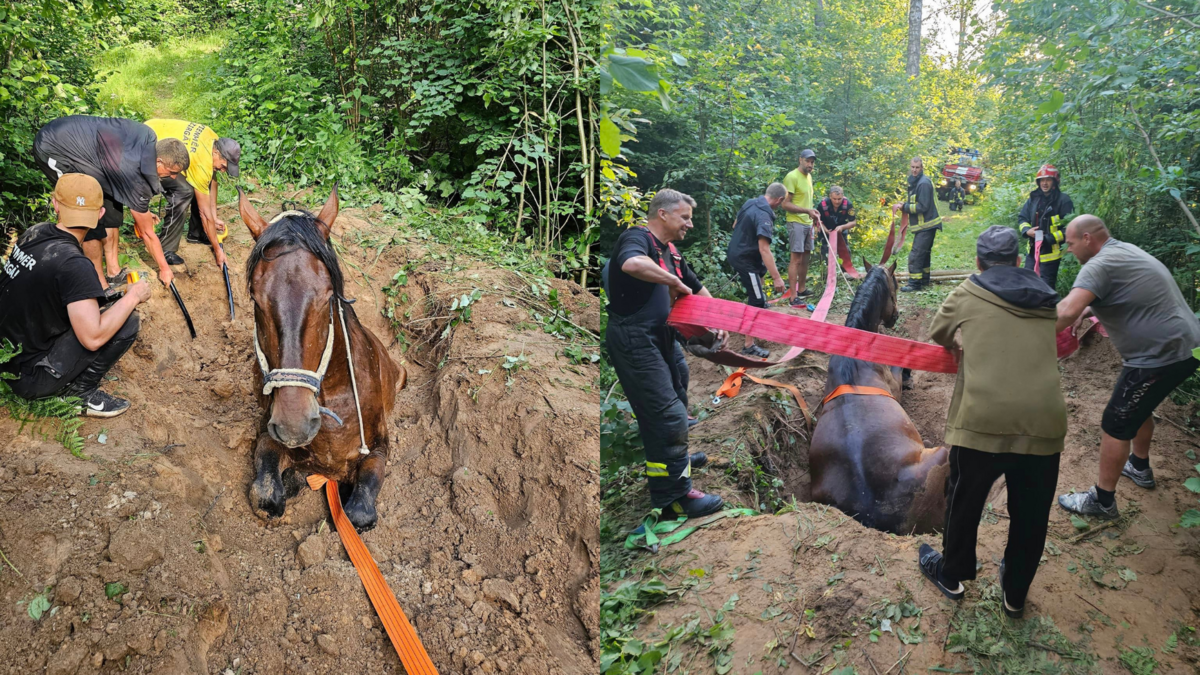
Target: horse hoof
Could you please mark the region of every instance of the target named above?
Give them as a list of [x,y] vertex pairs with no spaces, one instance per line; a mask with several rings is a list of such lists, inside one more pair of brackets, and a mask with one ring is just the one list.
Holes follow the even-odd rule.
[[345,505],[344,511],[347,517],[354,526],[360,532],[364,532],[373,529],[377,523],[377,511],[372,507],[365,507],[355,503],[353,500]]
[[264,496],[257,483],[251,487],[249,499],[253,511],[261,518],[269,521],[278,519],[282,517],[286,509],[286,500],[280,497],[277,490],[271,496]]

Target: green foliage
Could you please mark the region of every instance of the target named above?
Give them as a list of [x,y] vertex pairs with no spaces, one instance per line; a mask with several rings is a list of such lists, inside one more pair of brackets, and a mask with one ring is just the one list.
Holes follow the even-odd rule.
[[[79,459],[88,459],[83,452],[84,440],[78,432],[83,423],[79,414],[81,401],[76,397],[51,397],[33,400],[27,400],[15,394],[5,380],[16,379],[12,374],[0,372],[0,409],[6,409],[11,418],[21,423],[20,431],[30,428],[31,432],[45,435],[44,430],[49,426],[54,432],[54,438]],[[20,346],[14,347],[9,340],[0,340],[0,366],[20,354]]]
[[988,583],[983,586],[980,600],[976,603],[968,603],[957,609],[951,621],[951,632],[946,641],[949,652],[963,654],[975,672],[996,673],[1040,673],[1044,675],[1098,673],[1095,656],[1079,642],[1073,642],[1061,632],[1048,617],[1037,616],[1017,621],[1006,619],[1001,610],[1002,592],[997,584]]
[[1158,661],[1154,658],[1156,651],[1150,647],[1132,647],[1127,649],[1119,649],[1119,659],[1122,665],[1133,675],[1154,675],[1159,665]]
[[46,593],[36,595],[28,604],[27,609],[28,616],[35,621],[39,621],[44,614],[50,609],[51,604]]
[[116,599],[125,594],[129,590],[125,584],[118,582],[109,582],[105,584],[104,590],[106,597],[111,600]]

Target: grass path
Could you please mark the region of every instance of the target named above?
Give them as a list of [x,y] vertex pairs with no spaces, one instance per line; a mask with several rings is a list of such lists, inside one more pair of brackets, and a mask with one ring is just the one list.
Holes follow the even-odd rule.
[[211,123],[217,116],[215,109],[214,76],[220,64],[219,53],[228,39],[224,32],[218,31],[204,35],[179,38],[157,47],[139,43],[115,48],[103,54],[95,65],[105,79],[99,87],[101,113],[113,115],[131,115],[144,119],[164,117]]

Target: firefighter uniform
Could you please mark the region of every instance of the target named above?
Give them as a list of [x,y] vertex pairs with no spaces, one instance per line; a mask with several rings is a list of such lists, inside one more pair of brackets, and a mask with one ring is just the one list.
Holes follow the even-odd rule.
[[909,176],[906,200],[901,206],[902,210],[910,216],[909,230],[914,232],[913,241],[908,260],[909,270],[909,282],[903,290],[918,290],[928,285],[931,279],[931,255],[936,232],[942,229],[941,219],[936,206],[936,193],[930,178],[923,173],[918,176]]
[[[1037,175],[1037,179],[1050,178],[1054,179],[1054,187],[1048,192],[1041,191],[1040,187],[1034,189],[1017,216],[1022,239],[1028,243],[1028,252],[1023,266],[1028,269],[1036,269],[1044,282],[1052,288],[1056,288],[1058,271],[1064,251],[1065,232],[1067,223],[1074,209],[1071,198],[1059,190],[1059,173],[1052,165],[1044,165]],[[1043,235],[1039,255],[1034,255],[1038,249],[1037,240],[1026,235],[1031,230],[1040,231]]]
[[671,306],[670,292],[667,286],[638,280],[622,271],[623,263],[635,256],[648,256],[670,273],[678,277],[696,293],[704,288],[672,244],[659,242],[646,227],[633,227],[619,237],[606,275],[610,301],[606,338],[608,355],[639,425],[645,459],[645,472],[653,506],[689,515],[703,515],[693,511],[699,508],[718,510],[721,504],[721,498],[692,490],[691,464],[688,452],[688,416],[687,407],[688,367],[673,330],[666,322]]

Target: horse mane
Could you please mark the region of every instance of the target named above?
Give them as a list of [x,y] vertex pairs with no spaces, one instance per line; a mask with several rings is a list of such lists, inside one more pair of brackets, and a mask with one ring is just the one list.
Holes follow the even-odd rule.
[[335,294],[340,298],[344,298],[344,277],[335,251],[327,239],[321,239],[317,217],[307,211],[290,211],[273,221],[265,230],[256,243],[246,263],[246,275],[248,289],[252,281],[254,271],[259,263],[265,260],[269,262],[298,249],[303,248],[315,256],[326,268],[330,276]]
[[871,309],[887,301],[890,290],[887,280],[887,271],[881,266],[876,266],[870,270],[854,296],[844,326],[866,330],[872,329],[867,324],[870,318]]
[[[890,291],[885,268],[877,265],[869,271],[855,294],[845,322],[846,327],[868,330],[872,308],[879,306],[886,301]],[[849,384],[856,384],[859,364],[866,362],[848,357],[831,356],[828,366],[829,374],[833,381]]]

